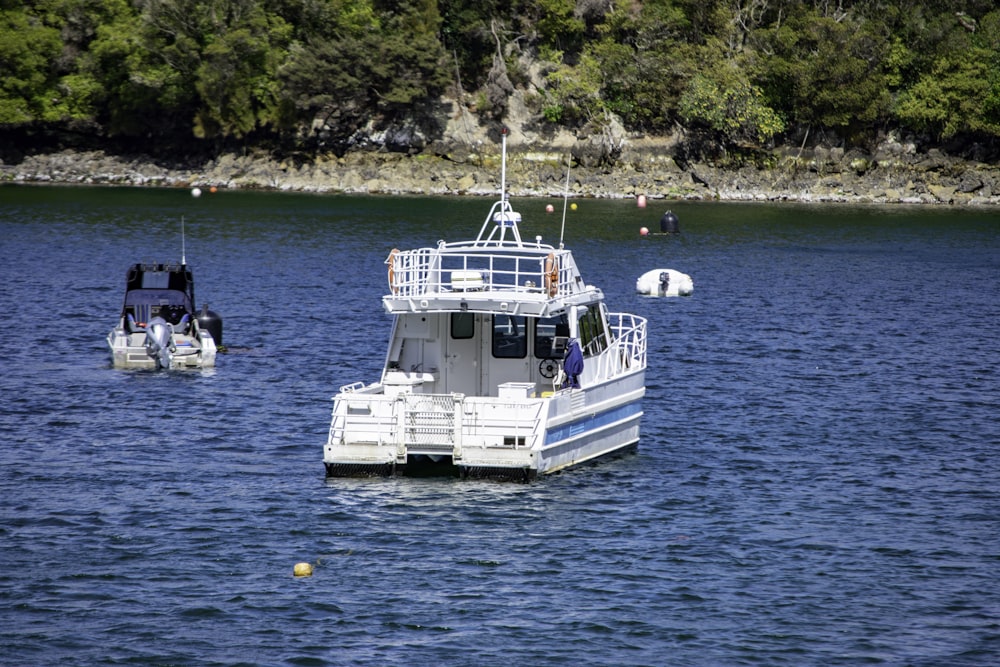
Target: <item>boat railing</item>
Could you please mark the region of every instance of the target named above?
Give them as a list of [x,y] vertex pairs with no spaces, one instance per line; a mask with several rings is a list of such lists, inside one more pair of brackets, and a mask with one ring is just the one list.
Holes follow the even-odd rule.
[[451,246],[444,244],[439,248],[427,248],[405,251],[393,251],[387,260],[390,293],[399,298],[412,298],[454,293],[477,292],[509,292],[536,293],[551,297],[568,294],[577,289],[576,268],[569,252],[542,246],[533,247],[510,244],[496,244],[487,248],[458,244]]
[[612,339],[607,349],[587,363],[597,363],[594,377],[594,381],[603,381],[631,371],[646,368],[647,328],[646,319],[629,313],[609,313],[608,322]]
[[341,393],[336,397],[329,433],[329,442],[362,442],[383,444],[386,440],[386,434],[393,432],[397,420],[394,411],[395,397],[367,392],[370,387],[371,392],[379,388],[377,384],[363,388],[350,385],[341,388]]
[[542,403],[532,399],[521,400],[480,397],[467,397],[464,401],[461,423],[462,446],[467,447],[501,447],[511,449],[529,449],[536,445],[542,433],[540,426],[542,415]]
[[541,431],[542,404],[536,400],[501,399],[488,397],[470,397],[454,394],[400,394],[393,396],[365,392],[378,386],[372,385],[356,391],[352,385],[343,388],[335,404],[329,434],[329,442],[393,444],[404,444],[408,450],[447,453],[458,447],[490,447],[520,449],[534,447]]

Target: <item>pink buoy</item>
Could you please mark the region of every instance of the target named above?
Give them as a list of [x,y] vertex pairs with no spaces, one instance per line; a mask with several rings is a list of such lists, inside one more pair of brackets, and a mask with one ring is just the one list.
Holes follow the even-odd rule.
[[647,236],[649,232],[648,228],[646,227],[641,227],[640,230],[640,235],[643,236]]
[[554,208],[552,204],[548,204],[545,209],[546,213],[550,214],[554,212]]
[[645,208],[646,206],[646,196],[644,195],[639,195],[637,199],[637,206],[640,208]]

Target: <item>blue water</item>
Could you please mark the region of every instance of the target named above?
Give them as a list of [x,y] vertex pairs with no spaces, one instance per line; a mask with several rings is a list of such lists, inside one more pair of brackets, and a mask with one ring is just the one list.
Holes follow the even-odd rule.
[[[389,249],[460,240],[477,232],[491,202],[477,199],[377,198],[227,192],[194,198],[185,190],[0,187],[0,608],[0,663],[7,665],[921,665],[996,665],[1000,659],[1000,211],[670,203],[682,222],[680,237],[641,237],[669,205],[586,200],[568,214],[565,237],[588,281],[604,288],[612,308],[650,318],[650,358],[642,436],[638,453],[523,485],[449,479],[324,480],[322,458],[332,396],[341,384],[377,379],[390,323],[380,304]],[[213,371],[162,373],[111,370],[104,340],[119,311],[125,268],[134,261],[180,259],[182,220],[198,298],[224,318],[226,353]],[[691,298],[651,299],[634,295],[635,277],[653,268],[676,268],[694,277]],[[559,242],[561,214],[544,215],[545,200],[514,201],[525,217],[523,236]],[[297,561],[315,564],[313,577],[292,577]]]

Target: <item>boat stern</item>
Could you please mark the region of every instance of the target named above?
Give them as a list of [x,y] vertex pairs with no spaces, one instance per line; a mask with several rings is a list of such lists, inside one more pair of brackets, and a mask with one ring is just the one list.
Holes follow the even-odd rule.
[[414,475],[442,475],[527,480],[538,475],[538,449],[543,440],[546,398],[503,399],[452,394],[382,393],[382,385],[359,385],[345,386],[335,398],[330,430],[324,450],[327,477]]
[[[112,367],[118,369],[142,369],[153,370],[163,367],[163,363],[157,354],[152,353],[147,343],[147,335],[143,332],[129,332],[123,327],[117,327],[109,332],[107,339]],[[217,348],[211,335],[203,331],[195,337],[175,334],[172,338],[171,347],[168,357],[170,369],[199,368],[213,368],[216,362]]]

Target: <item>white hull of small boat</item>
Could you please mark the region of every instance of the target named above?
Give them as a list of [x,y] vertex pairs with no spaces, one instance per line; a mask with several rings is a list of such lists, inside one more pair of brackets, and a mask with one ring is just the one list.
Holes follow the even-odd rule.
[[694,287],[692,278],[688,275],[672,269],[654,269],[643,274],[637,279],[636,290],[638,294],[661,297],[666,296],[690,296],[693,292]]
[[109,333],[107,340],[111,354],[113,368],[134,369],[154,369],[209,368],[215,365],[217,350],[214,340],[208,332],[201,331],[195,336],[170,332],[166,346],[154,341],[144,332],[128,332],[122,327],[117,327]]

